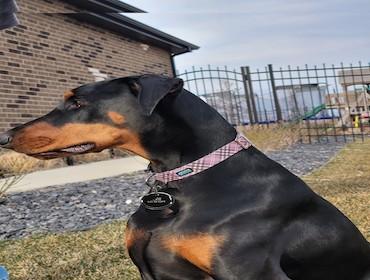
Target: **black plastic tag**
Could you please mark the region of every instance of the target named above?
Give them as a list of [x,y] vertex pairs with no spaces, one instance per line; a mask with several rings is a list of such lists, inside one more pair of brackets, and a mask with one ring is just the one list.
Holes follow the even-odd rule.
[[162,192],[154,192],[146,195],[142,197],[141,201],[145,208],[151,210],[161,210],[169,207],[173,205],[174,201],[173,197],[169,194]]

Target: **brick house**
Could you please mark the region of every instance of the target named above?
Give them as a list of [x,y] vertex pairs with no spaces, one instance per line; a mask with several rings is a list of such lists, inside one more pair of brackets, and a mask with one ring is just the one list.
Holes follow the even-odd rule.
[[95,81],[100,79],[146,73],[155,73],[173,76],[174,70],[173,56],[197,49],[198,47],[192,44],[131,19],[118,13],[139,12],[144,11],[116,0],[86,0],[82,1],[68,0],[16,0],[20,10],[18,14],[20,24],[16,27],[0,31],[0,132],[25,122],[46,113],[59,102],[64,91],[86,83]]

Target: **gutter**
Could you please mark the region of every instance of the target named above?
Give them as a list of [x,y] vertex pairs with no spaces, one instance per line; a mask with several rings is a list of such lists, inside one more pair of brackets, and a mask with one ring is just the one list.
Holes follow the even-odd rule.
[[123,34],[144,43],[150,43],[152,44],[168,50],[174,55],[185,53],[194,50],[199,49],[199,47],[151,27],[136,21],[120,14],[114,13],[97,13],[88,12],[84,13],[71,13],[70,16],[79,20],[85,21],[104,28],[110,30]]
[[[186,50],[182,52],[174,54],[173,55],[172,53],[170,57],[173,77],[177,77],[176,66],[174,59],[175,56],[179,55],[189,52],[193,51],[190,49],[188,50]],[[198,48],[199,50],[199,47]]]
[[79,8],[86,10],[86,11],[102,13],[145,13],[147,12],[143,10],[117,0],[61,0]]

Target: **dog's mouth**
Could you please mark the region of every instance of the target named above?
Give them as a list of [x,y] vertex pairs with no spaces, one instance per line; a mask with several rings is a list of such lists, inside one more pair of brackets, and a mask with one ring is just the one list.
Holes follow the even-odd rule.
[[71,155],[82,154],[89,152],[95,148],[97,146],[93,143],[85,143],[83,144],[75,145],[68,147],[45,152],[38,153],[34,154],[30,154],[30,156],[43,159],[50,159],[69,156]]

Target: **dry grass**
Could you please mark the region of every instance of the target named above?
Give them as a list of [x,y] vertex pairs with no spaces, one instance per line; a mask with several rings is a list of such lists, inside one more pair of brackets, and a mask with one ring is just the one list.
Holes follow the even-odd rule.
[[17,157],[12,157],[8,155],[0,155],[0,180],[1,178],[0,185],[0,204],[7,200],[6,199],[7,191],[13,186],[23,179],[25,173],[29,168],[30,161],[21,160]]
[[33,237],[17,241],[11,241],[0,243],[0,263],[6,266],[9,270],[11,279],[14,280],[86,280],[111,280],[115,279],[136,280],[140,279],[135,268],[132,264],[128,257],[124,247],[124,238],[123,234],[125,226],[124,222],[117,222],[100,226],[92,230],[74,233]]
[[47,161],[41,160],[22,154],[10,151],[0,155],[0,170],[5,174],[19,174],[28,173],[36,170],[45,169],[49,169],[64,166],[64,162],[60,159],[48,160]]
[[272,151],[280,150],[289,146],[295,143],[299,140],[299,130],[298,126],[292,125],[274,125],[265,126],[267,125],[259,126],[248,126],[238,127],[238,130],[246,135],[247,137],[256,147],[265,152]]
[[99,161],[108,160],[112,158],[109,150],[104,150],[104,151],[97,153],[90,153],[86,154],[76,155],[72,157],[75,164],[80,164]]
[[334,204],[352,220],[359,228],[368,240],[370,240],[370,206],[369,208],[370,197],[370,138],[363,143],[353,143],[348,145],[330,162],[322,168],[303,178],[315,191]]
[[[0,167],[1,173],[6,174],[22,174],[31,172],[39,170],[51,169],[66,166],[66,164],[63,159],[41,160],[22,154],[16,152],[10,151],[5,152],[3,150],[0,154]],[[111,159],[111,155],[109,150],[105,150],[99,153],[94,153],[78,155],[72,157],[75,165],[85,163],[94,162]],[[129,154],[124,152],[115,150],[115,157],[123,157]]]
[[5,201],[7,195],[7,191],[13,186],[23,179],[23,175],[17,175],[15,176],[10,177],[3,179],[0,183],[0,204]]
[[[114,280],[124,279],[129,280],[136,280],[140,279],[136,270],[128,258],[123,245],[125,222],[116,222],[111,224],[102,225],[94,229],[82,232],[70,233],[32,237],[16,241],[10,241],[0,242],[0,264],[5,265],[10,271],[12,280],[29,280],[33,279],[44,280],[99,280],[103,279]],[[370,212],[368,205],[370,198],[370,164],[370,140],[362,144],[358,143],[350,144],[333,160],[326,166],[304,178],[315,190],[337,206],[357,225],[370,241],[370,224],[369,220]]]

